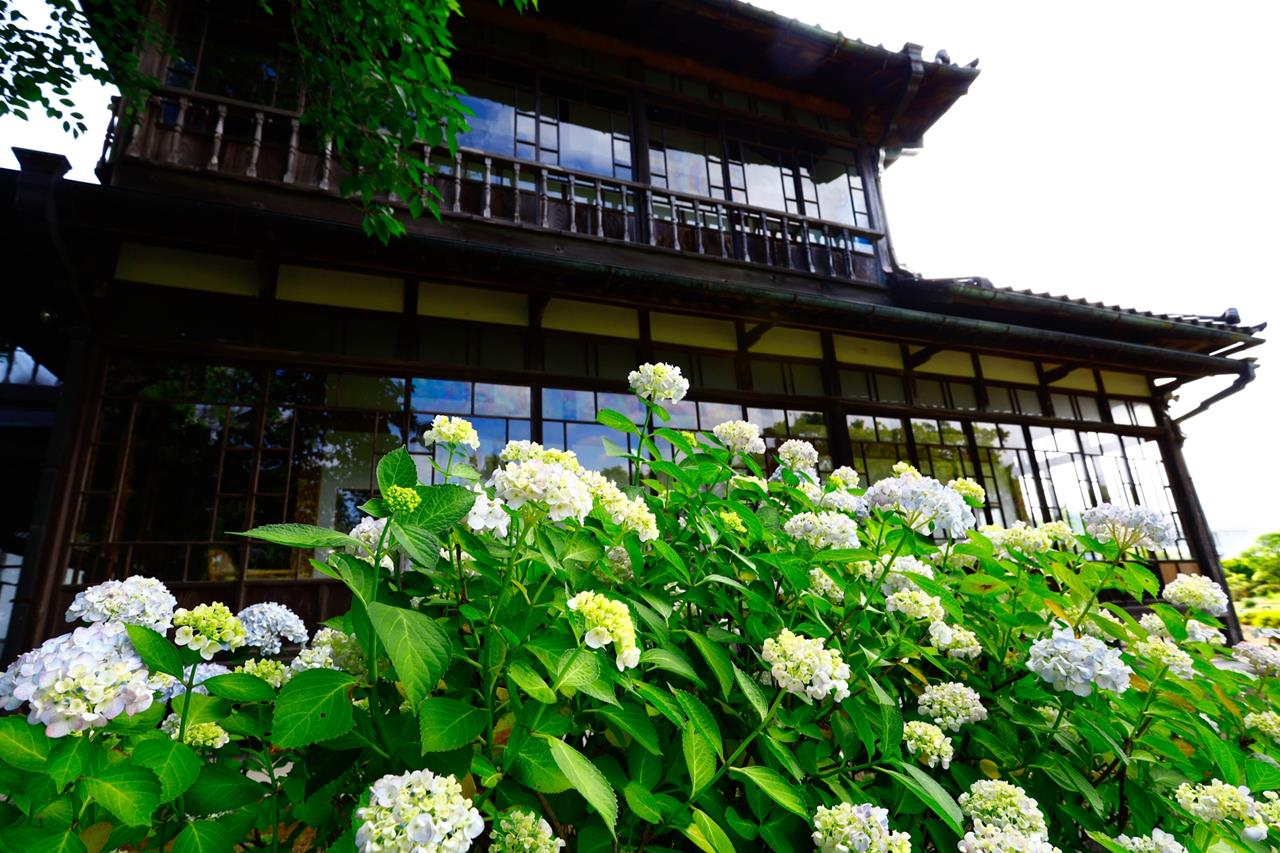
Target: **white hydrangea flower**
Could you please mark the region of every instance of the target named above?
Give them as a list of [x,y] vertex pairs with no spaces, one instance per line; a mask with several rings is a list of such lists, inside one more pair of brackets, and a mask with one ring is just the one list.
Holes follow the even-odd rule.
[[510,517],[501,498],[490,499],[484,492],[478,492],[475,501],[467,515],[466,522],[470,529],[477,532],[488,530],[493,532],[499,538],[507,538],[509,530]]
[[1157,614],[1153,613],[1145,613],[1139,619],[1139,625],[1147,632],[1149,636],[1170,638],[1171,635],[1167,627]]
[[1280,744],[1280,715],[1274,711],[1269,710],[1261,712],[1252,712],[1246,715],[1244,721],[1246,728],[1255,729],[1278,744]]
[[626,582],[633,580],[634,572],[630,554],[624,546],[619,545],[610,547],[606,552],[606,561],[610,572],[597,572],[597,574],[607,580]]
[[599,649],[613,642],[616,654],[616,665],[619,671],[638,666],[640,655],[633,621],[629,610],[625,604],[590,591],[583,591],[568,600],[567,606],[570,611],[580,612],[586,622],[587,630],[583,640],[589,648]]
[[977,658],[981,653],[982,649],[975,633],[961,626],[950,625],[942,621],[934,621],[929,628],[930,641],[937,650],[953,658]]
[[1170,639],[1159,637],[1149,637],[1148,639],[1135,643],[1132,648],[1133,653],[1139,657],[1150,661],[1156,670],[1166,669],[1169,674],[1183,680],[1191,679],[1194,675],[1194,660]]
[[798,439],[788,439],[778,449],[778,455],[783,466],[797,473],[803,472],[810,475],[810,479],[817,480],[812,474],[816,469],[819,459],[819,453],[810,442]]
[[581,522],[591,510],[593,505],[591,491],[579,476],[559,463],[546,462],[539,459],[510,462],[492,473],[489,482],[498,497],[502,499],[513,509],[519,509],[529,502],[546,506],[550,520],[557,521],[573,518]]
[[269,684],[274,688],[278,689],[290,680],[293,673],[283,662],[269,659],[249,659],[236,668],[236,672],[241,672],[256,676]]
[[1083,512],[1082,520],[1087,533],[1102,542],[1115,541],[1122,551],[1137,547],[1156,551],[1176,542],[1176,530],[1170,521],[1156,511],[1143,507],[1124,507],[1108,503],[1104,503]]
[[910,556],[899,556],[892,563],[882,582],[881,591],[886,597],[903,590],[919,590],[918,586],[910,575],[919,575],[932,580],[935,576],[933,567],[917,558]]
[[477,450],[480,445],[479,436],[473,425],[466,419],[444,415],[436,415],[433,419],[431,425],[423,434],[423,444],[427,446],[438,444],[457,447],[466,446]]
[[574,451],[551,448],[546,448],[539,443],[526,440],[512,440],[506,444],[500,454],[499,458],[502,463],[527,461],[533,459],[549,463],[558,464],[575,473],[580,473],[583,469]]
[[[230,743],[230,737],[226,730],[214,722],[205,722],[197,723],[189,722],[180,742],[198,749],[218,749]],[[162,722],[160,727],[173,741],[178,741],[181,729],[181,718],[177,713],[171,713]]]
[[961,795],[958,801],[963,813],[972,820],[997,828],[1016,830],[1035,837],[1044,837],[1047,832],[1045,820],[1036,800],[1027,795],[1026,790],[1003,780],[978,780],[971,785],[969,791]]
[[656,402],[668,401],[678,403],[683,400],[689,389],[689,382],[684,378],[680,367],[664,363],[645,363],[629,373],[628,380],[631,390],[639,397]]
[[166,632],[171,626],[176,600],[163,583],[156,579],[142,576],[132,576],[122,580],[110,580],[88,588],[77,594],[66,613],[66,621],[82,620],[88,623],[114,621],[147,627],[162,633]]
[[1124,664],[1119,651],[1108,647],[1098,639],[1089,636],[1077,637],[1070,627],[1058,626],[1050,638],[1041,639],[1032,645],[1027,666],[1058,692],[1069,691],[1081,697],[1090,695],[1095,687],[1119,694],[1128,689],[1132,670]]
[[526,809],[518,809],[502,814],[497,820],[492,833],[490,851],[494,853],[555,853],[566,846],[566,842],[555,836],[551,826],[546,820]]
[[1075,535],[1072,529],[1066,522],[1059,520],[1055,520],[1040,524],[1037,529],[1046,535],[1052,540],[1056,542],[1064,542],[1069,543],[1073,541]]
[[454,776],[435,774],[428,770],[418,770],[399,775],[384,775],[371,786],[368,804],[357,809],[355,818],[360,821],[355,840],[358,853],[427,853],[434,850],[443,853],[464,853],[484,830],[484,822],[480,812],[473,807]]
[[802,512],[788,519],[784,525],[785,532],[792,538],[807,542],[814,550],[830,549],[849,549],[858,547],[860,543],[855,522],[846,515],[838,512],[824,512],[820,513]]
[[886,597],[886,610],[890,612],[900,612],[912,619],[936,623],[945,618],[945,612],[939,599],[918,589],[905,589]]
[[1215,778],[1209,783],[1198,784],[1184,783],[1176,790],[1175,797],[1180,806],[1196,818],[1209,822],[1219,822],[1229,820],[1240,820],[1246,824],[1244,835],[1251,840],[1260,840],[1266,836],[1267,828],[1256,802],[1247,787],[1230,785]]
[[756,455],[763,454],[766,448],[757,425],[741,420],[725,421],[713,427],[712,432],[732,453],[740,455]]
[[971,688],[958,682],[947,682],[926,687],[917,700],[918,713],[931,719],[942,728],[957,733],[964,724],[979,722],[987,718],[987,711],[982,704],[979,694]]
[[1232,649],[1232,656],[1243,663],[1250,672],[1260,677],[1275,677],[1280,676],[1280,650],[1267,645],[1250,642],[1242,642],[1235,645]]
[[823,569],[816,567],[810,570],[809,574],[811,590],[819,596],[835,604],[843,604],[845,596],[843,589]]
[[886,809],[866,803],[856,805],[845,802],[831,808],[819,806],[814,816],[813,842],[821,853],[848,853],[853,850],[862,853],[911,853],[911,838],[908,833],[890,830],[888,822],[888,813]]
[[[389,533],[384,537],[384,531],[389,519],[381,518],[365,517],[347,534],[360,543],[361,548],[347,547],[347,552],[371,564],[381,541],[385,552],[392,550],[392,539]],[[381,560],[381,567],[392,571],[395,567],[394,559],[388,553],[384,553]]]
[[1126,835],[1121,835],[1114,839],[1116,844],[1128,851],[1135,853],[1188,853],[1187,848],[1177,841],[1175,837],[1155,827],[1150,835],[1133,837]]
[[769,490],[769,486],[768,482],[762,478],[752,475],[734,475],[730,480],[730,489],[741,489],[755,487],[767,494]]
[[1041,528],[1032,528],[1022,521],[1018,521],[1006,529],[996,525],[983,525],[978,531],[989,539],[1000,556],[1007,557],[1013,550],[1026,555],[1036,555],[1049,550],[1052,544],[1050,536]]
[[855,495],[850,492],[836,489],[819,496],[815,503],[821,508],[826,509],[837,510],[862,517],[866,516],[868,512],[866,500],[863,496]]
[[332,669],[342,671],[361,679],[367,674],[367,665],[365,653],[358,640],[354,635],[328,628],[321,628],[312,639],[310,645],[302,649],[292,662],[290,668],[295,673],[311,669]]
[[830,473],[826,481],[830,486],[839,491],[845,491],[853,488],[857,488],[860,482],[860,477],[856,470],[848,466],[840,466]]
[[971,478],[964,477],[950,480],[945,486],[958,494],[963,498],[970,498],[979,503],[985,502],[986,493],[984,487]]
[[1216,617],[1225,614],[1228,608],[1228,596],[1218,583],[1203,575],[1180,574],[1176,579],[1164,587],[1161,596],[1165,601],[1180,607],[1197,609]]
[[130,643],[123,623],[110,621],[93,623],[46,641],[41,646],[18,657],[0,676],[0,709],[11,712],[27,702],[29,724],[43,724],[47,736],[55,738],[101,726],[123,713],[133,715],[149,709],[154,699],[146,668]]
[[904,724],[904,742],[910,754],[917,756],[922,763],[931,768],[940,766],[944,769],[949,768],[954,752],[951,738],[945,735],[941,728],[931,723],[920,721],[909,721]]
[[183,608],[175,612],[173,623],[176,628],[174,639],[175,644],[196,650],[206,660],[210,660],[219,650],[233,651],[246,643],[246,628],[224,603],[216,602],[198,605],[190,610]]
[[262,654],[273,655],[280,653],[283,639],[295,644],[305,644],[309,638],[309,634],[302,619],[288,607],[275,602],[265,602],[251,605],[242,610],[237,617],[244,627],[245,633],[244,645],[259,649]]
[[933,478],[921,476],[913,467],[894,477],[882,479],[871,486],[863,496],[869,506],[897,512],[912,530],[927,532],[931,527],[957,539],[975,527],[976,522],[972,510],[960,495]]
[[642,542],[655,540],[658,536],[657,519],[641,496],[629,497],[612,481],[595,471],[584,471],[579,476],[590,492],[595,501],[597,507],[615,523],[620,525],[627,532],[635,532]]
[[1025,832],[1016,829],[998,827],[976,820],[973,829],[965,834],[957,846],[960,853],[1063,853],[1060,849],[1049,842],[1044,836]]
[[1188,641],[1219,646],[1226,645],[1226,636],[1219,630],[1193,619],[1189,619],[1185,626],[1188,636]]
[[761,658],[770,665],[769,673],[777,686],[788,692],[819,701],[831,694],[835,702],[841,702],[850,695],[848,683],[851,673],[849,666],[844,662],[838,650],[825,648],[825,640],[821,638],[809,638],[784,628],[776,638],[767,639],[763,645]]

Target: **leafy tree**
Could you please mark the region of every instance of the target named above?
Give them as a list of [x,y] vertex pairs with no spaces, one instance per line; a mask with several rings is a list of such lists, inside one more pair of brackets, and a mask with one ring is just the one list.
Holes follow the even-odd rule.
[[[390,193],[407,200],[410,213],[417,218],[426,210],[438,216],[439,192],[425,180],[431,170],[413,144],[445,145],[454,154],[457,134],[466,130],[466,111],[447,63],[455,48],[447,25],[459,8],[457,0],[294,0],[280,7],[258,0],[262,13],[293,35],[287,51],[297,59],[308,95],[303,119],[333,144],[335,156],[348,174],[341,189],[363,207],[365,232],[386,241],[406,230],[384,199]],[[64,129],[76,136],[88,129],[70,97],[71,84],[84,77],[119,87],[127,111],[138,110],[155,81],[140,70],[139,58],[148,47],[167,45],[167,36],[147,13],[147,6],[121,0],[87,0],[83,7],[75,0],[48,0],[50,25],[39,29],[9,0],[0,0],[0,116],[11,113],[25,119],[40,111],[63,123]],[[517,10],[536,5],[537,0],[510,0]]]
[[1234,595],[1239,598],[1280,594],[1280,532],[1271,532],[1258,537],[1254,544],[1243,551],[1237,557],[1222,561],[1228,583]]

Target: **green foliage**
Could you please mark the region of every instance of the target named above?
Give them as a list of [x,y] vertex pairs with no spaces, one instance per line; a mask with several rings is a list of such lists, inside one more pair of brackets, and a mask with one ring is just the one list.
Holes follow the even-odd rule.
[[1232,593],[1238,598],[1280,596],[1280,531],[1259,536],[1255,543],[1233,558],[1224,560],[1222,564]]

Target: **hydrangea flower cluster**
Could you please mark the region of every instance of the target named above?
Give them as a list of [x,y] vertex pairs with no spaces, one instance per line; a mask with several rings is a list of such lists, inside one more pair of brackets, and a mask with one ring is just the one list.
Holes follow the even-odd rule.
[[367,664],[364,652],[359,641],[354,635],[328,628],[321,628],[314,636],[309,646],[301,649],[289,666],[294,673],[312,669],[332,669],[346,672],[358,678],[364,678],[367,673]]
[[961,626],[950,625],[942,621],[934,621],[929,627],[929,637],[934,648],[952,658],[977,658],[981,653],[982,649],[975,633]]
[[[159,694],[159,698],[163,701],[170,701],[186,692],[186,687],[181,680],[167,674],[157,672],[151,674],[150,681],[152,689]],[[191,678],[194,694],[208,695],[208,690],[203,686],[203,682],[210,678],[229,673],[229,669],[221,664],[206,662],[196,664],[195,670]]]
[[1160,596],[1166,601],[1180,607],[1197,609],[1216,617],[1226,613],[1228,606],[1228,598],[1221,586],[1206,576],[1198,575],[1181,574],[1173,581],[1165,586]]
[[190,610],[184,608],[176,611],[172,622],[176,628],[174,641],[177,645],[188,647],[197,652],[206,660],[211,659],[219,650],[235,650],[246,643],[246,629],[237,617],[222,603],[216,602],[211,604],[201,604]]
[[933,622],[937,622],[943,619],[945,615],[940,599],[917,589],[904,589],[889,596],[886,600],[886,610],[890,612],[900,612],[912,619]]
[[1251,840],[1260,840],[1266,836],[1267,828],[1256,802],[1247,787],[1230,785],[1215,778],[1209,783],[1198,784],[1184,783],[1175,791],[1175,798],[1181,807],[1198,819],[1210,822],[1219,822],[1229,820],[1240,820],[1246,824],[1243,835]]
[[400,515],[406,515],[412,513],[420,506],[422,498],[414,488],[391,484],[387,488],[383,496],[387,508],[393,513]]
[[828,485],[839,491],[846,491],[850,489],[857,488],[860,482],[860,477],[856,470],[848,466],[840,466],[830,473],[827,479]]
[[291,678],[293,673],[283,662],[270,659],[249,659],[236,668],[236,672],[241,672],[256,676],[269,684],[274,688],[279,689]]
[[1232,649],[1232,655],[1247,667],[1250,672],[1260,677],[1280,677],[1280,651],[1270,646],[1251,642],[1242,642],[1235,645]]
[[490,499],[486,493],[478,492],[472,506],[467,515],[466,522],[470,529],[477,532],[488,530],[493,532],[498,538],[506,538],[509,531],[510,515],[506,512],[504,500],[497,498]]
[[759,427],[754,424],[741,420],[725,421],[713,427],[712,431],[715,436],[732,453],[739,455],[756,455],[765,453],[765,445],[760,433]]
[[502,814],[497,820],[492,833],[490,850],[494,853],[555,853],[566,846],[566,842],[554,835],[552,828],[546,820],[525,809],[518,809]]
[[1108,647],[1098,639],[1089,636],[1079,637],[1067,626],[1059,626],[1051,637],[1042,639],[1032,645],[1027,666],[1058,692],[1069,691],[1081,697],[1090,695],[1095,687],[1119,694],[1128,689],[1131,670],[1123,661],[1119,651]]
[[579,476],[586,485],[597,505],[615,524],[619,524],[625,532],[634,532],[642,542],[652,541],[658,537],[657,519],[641,496],[629,497],[612,481],[595,471],[584,471]]
[[836,489],[817,496],[816,503],[820,508],[837,510],[859,516],[866,516],[868,512],[865,498],[844,490]]
[[731,510],[722,510],[717,514],[723,524],[725,530],[741,535],[747,534],[747,529],[741,517],[738,513]]
[[1190,655],[1175,644],[1172,640],[1160,637],[1149,637],[1148,639],[1135,643],[1132,648],[1133,653],[1139,657],[1150,661],[1156,670],[1165,670],[1170,674],[1182,680],[1192,679],[1194,672],[1194,662]]
[[[391,541],[389,535],[384,538],[384,531],[389,519],[364,517],[348,534],[360,543],[361,549],[351,547],[346,550],[351,554],[371,563],[381,541],[386,549],[390,550],[387,544]],[[384,553],[380,562],[382,567],[389,570],[394,569],[395,563],[389,554]]]
[[372,784],[367,805],[356,810],[356,819],[361,822],[356,833],[356,847],[362,853],[433,851],[463,853],[484,830],[484,821],[479,811],[472,807],[455,777],[448,775],[437,775],[428,770],[418,770],[399,775],[385,775]]
[[1171,522],[1158,512],[1145,507],[1124,507],[1104,502],[1083,512],[1082,520],[1087,533],[1102,542],[1114,541],[1122,552],[1135,547],[1156,550],[1166,547],[1176,541],[1176,531]]
[[978,530],[991,541],[995,549],[1003,556],[1008,556],[1013,550],[1030,556],[1048,551],[1052,544],[1050,536],[1041,528],[1032,527],[1020,520],[1006,529],[997,525],[984,525]]
[[855,522],[846,515],[838,512],[803,512],[789,518],[784,525],[785,532],[792,538],[807,542],[813,549],[820,550],[828,548],[841,549],[849,549],[859,547],[859,541]]
[[1052,540],[1056,542],[1071,542],[1074,538],[1075,534],[1071,528],[1066,522],[1059,520],[1055,520],[1040,524],[1037,529],[1047,535]]
[[590,490],[578,475],[561,464],[535,458],[510,462],[492,473],[489,482],[498,497],[517,510],[530,502],[546,506],[550,520],[557,521],[573,518],[581,522],[592,509],[593,503]]
[[976,691],[959,682],[948,682],[927,686],[917,700],[917,712],[931,719],[942,728],[954,732],[959,732],[963,724],[979,722],[987,718],[987,711]]
[[534,459],[547,463],[558,464],[575,473],[581,472],[583,469],[574,451],[545,447],[539,443],[526,440],[510,440],[504,447],[499,456],[499,460],[503,463],[528,461]]
[[[1185,624],[1188,641],[1220,646],[1226,644],[1226,637],[1221,631],[1194,619],[1188,619]],[[1139,620],[1141,626],[1149,635],[1159,637],[1172,638],[1168,628],[1158,615],[1152,613],[1142,614]]]
[[823,569],[816,567],[810,570],[809,575],[811,588],[814,593],[826,599],[834,604],[842,604],[845,597],[843,589]]
[[816,469],[819,458],[818,452],[810,442],[798,439],[791,439],[784,442],[778,449],[778,455],[781,462],[784,466],[794,472],[802,472],[812,474]]
[[1034,837],[1045,837],[1047,830],[1044,818],[1036,800],[1027,795],[1025,790],[1006,781],[985,779],[976,781],[971,785],[969,791],[961,795],[958,801],[963,814],[976,822],[1001,829],[1015,830]]
[[837,703],[851,695],[847,685],[851,672],[838,650],[825,648],[825,640],[821,638],[809,638],[784,628],[776,638],[765,639],[760,657],[771,666],[769,673],[776,685],[787,692],[820,701],[830,694]]
[[941,765],[943,769],[948,769],[954,753],[951,739],[936,725],[921,721],[910,721],[904,724],[904,743],[911,754],[917,756],[922,763],[931,768]]
[[153,578],[141,576],[132,576],[122,580],[110,580],[88,588],[77,594],[66,612],[66,621],[82,620],[89,623],[111,621],[144,626],[163,633],[171,627],[176,600],[163,583]]
[[999,827],[976,821],[972,830],[966,833],[957,846],[961,853],[1063,853],[1060,849],[1052,844],[1042,835],[1030,834],[1016,829]]
[[752,475],[734,475],[730,480],[730,489],[739,489],[755,487],[759,489],[767,494],[769,490],[769,485],[767,481],[762,478]]
[[634,579],[634,572],[631,557],[625,546],[611,546],[606,553],[606,559],[612,578],[618,581],[626,582]]
[[568,600],[567,605],[570,611],[579,612],[585,618],[587,629],[583,642],[590,648],[599,649],[611,643],[615,646],[617,667],[619,671],[638,666],[640,654],[634,626],[630,612],[625,604],[590,591],[583,591]]
[[1133,853],[1188,853],[1187,849],[1170,834],[1155,827],[1150,835],[1133,837],[1126,835],[1121,835],[1114,839],[1116,844],[1124,849]]
[[1262,712],[1251,712],[1245,716],[1244,721],[1246,728],[1256,730],[1280,745],[1280,714],[1269,710]]
[[659,363],[645,363],[629,373],[628,380],[631,390],[639,397],[655,402],[669,401],[673,403],[678,403],[683,400],[689,389],[689,381],[683,377],[680,367],[661,362]]
[[976,525],[972,510],[960,495],[933,478],[921,476],[914,468],[907,466],[897,476],[879,480],[868,489],[864,496],[869,506],[897,512],[908,526],[917,531],[925,532],[931,527],[957,539]]
[[181,717],[177,714],[170,713],[159,726],[172,740],[178,741],[181,733],[181,742],[196,749],[218,749],[230,743],[230,737],[226,730],[214,722],[187,723],[186,732],[181,732]]
[[119,622],[97,622],[49,640],[20,656],[0,676],[0,710],[13,711],[26,702],[29,709],[27,720],[32,725],[43,724],[48,737],[60,737],[92,727],[101,727],[122,713],[133,715],[149,709],[154,698],[146,667],[129,643],[124,624]]
[[870,853],[911,853],[911,839],[908,833],[890,830],[888,822],[888,813],[886,809],[866,803],[856,805],[845,802],[831,808],[820,806],[815,813],[812,840],[821,853],[847,853],[851,851]]
[[305,644],[310,637],[302,619],[288,607],[275,602],[266,602],[251,605],[242,610],[237,617],[245,629],[244,645],[259,649],[261,653],[271,655],[280,654],[283,639],[295,644]]
[[985,503],[986,491],[981,484],[970,478],[964,477],[948,481],[947,487],[961,496],[979,504]]
[[900,556],[893,561],[881,585],[881,591],[885,596],[889,596],[896,592],[904,590],[915,590],[920,589],[909,575],[920,575],[928,579],[935,578],[933,567],[917,558],[910,556]]
[[437,443],[453,447],[465,446],[475,449],[479,449],[480,443],[478,434],[471,423],[465,419],[452,417],[445,415],[437,415],[433,418],[432,425],[423,433],[423,444],[429,446]]

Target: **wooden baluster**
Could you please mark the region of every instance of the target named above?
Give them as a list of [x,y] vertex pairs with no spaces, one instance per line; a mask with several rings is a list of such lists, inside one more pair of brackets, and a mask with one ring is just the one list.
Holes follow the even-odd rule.
[[653,194],[652,187],[645,189],[646,220],[648,228],[648,241],[651,246],[656,246],[656,231],[654,225],[654,218],[652,198]]
[[454,195],[452,206],[452,210],[456,213],[461,211],[462,166],[462,155],[460,151],[455,154]]
[[296,182],[296,171],[299,149],[299,138],[300,124],[298,119],[291,119],[291,133],[285,173],[282,181],[288,185]]
[[602,186],[599,178],[594,183],[595,196],[596,230],[596,237],[604,238],[603,217]]
[[422,190],[421,194],[424,203],[431,197],[428,188],[431,184],[432,180],[431,166],[432,146],[429,144],[423,144],[423,158],[424,170],[422,180]]
[[514,175],[513,192],[514,201],[513,222],[518,225],[521,224],[521,166],[519,162],[513,162]]
[[206,166],[207,170],[215,172],[219,170],[221,148],[223,141],[227,106],[220,103],[217,107],[218,116],[213,136],[211,156]]
[[326,191],[330,190],[330,181],[332,165],[332,142],[331,138],[326,137],[325,142],[319,186],[319,190]]
[[249,162],[244,175],[251,177],[257,177],[257,166],[261,148],[261,143],[265,118],[264,113],[260,111],[254,112],[254,130]]
[[492,158],[487,155],[484,159],[484,177],[482,214],[485,219],[491,218],[491,189],[492,167]]
[[699,202],[695,199],[693,203],[694,217],[694,223],[696,238],[696,246],[699,254],[705,254],[704,247],[704,240],[702,230],[702,215]]
[[621,192],[621,210],[623,226],[622,235],[624,242],[631,242],[630,235],[630,225],[631,219],[629,201],[629,189],[625,183],[620,186]]
[[[749,248],[749,239],[746,215],[746,210],[738,209],[740,227],[740,231],[742,238],[743,255],[742,260],[750,262],[752,261]],[[766,241],[766,251],[768,247]]]
[[847,229],[842,229],[843,243],[844,253],[846,257],[848,272],[848,277],[851,279],[855,278],[852,249],[851,251],[852,241]]
[[542,228],[548,228],[549,209],[548,184],[547,171],[545,167],[539,167],[540,179],[540,192],[539,196],[540,214],[540,222]]
[[798,225],[801,230],[802,242],[805,250],[807,270],[811,273],[815,273],[815,268],[812,253],[812,246],[809,237],[809,229],[807,223],[803,219],[798,222]]
[[571,233],[577,233],[576,210],[576,177],[570,173],[568,185],[570,229]]
[[177,163],[182,135],[184,131],[185,118],[189,103],[189,99],[181,96],[178,100],[178,110],[172,130],[167,157],[168,163]]
[[[764,240],[765,254],[765,265],[774,265],[774,249],[769,219],[767,214],[762,212],[758,214],[761,224],[762,235]],[[785,225],[785,219],[782,224]]]
[[682,251],[679,235],[680,215],[680,211],[678,205],[678,199],[674,196],[669,196],[670,207],[672,218],[673,247],[676,252]]
[[137,115],[137,119],[133,125],[131,137],[125,152],[127,157],[140,157],[142,153],[142,148],[144,132],[144,121],[151,107],[157,107],[160,102],[158,98],[149,98],[142,106]]
[[823,240],[827,253],[827,258],[828,274],[832,276],[836,275],[834,264],[834,258],[829,227],[824,223],[822,227]]
[[729,248],[726,250],[725,239],[725,223],[724,208],[722,204],[718,202],[715,204],[718,239],[718,248],[720,257],[727,257],[731,256],[732,250],[732,240],[730,236]]

